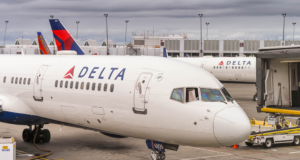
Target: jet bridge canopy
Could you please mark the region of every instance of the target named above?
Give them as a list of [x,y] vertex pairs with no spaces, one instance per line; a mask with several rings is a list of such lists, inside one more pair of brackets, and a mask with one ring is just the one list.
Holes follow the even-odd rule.
[[256,61],[257,97],[258,95],[257,104],[258,104],[257,109],[258,112],[265,112],[286,115],[300,115],[300,45],[296,46],[286,46],[270,47],[260,48],[256,58],[257,62]]

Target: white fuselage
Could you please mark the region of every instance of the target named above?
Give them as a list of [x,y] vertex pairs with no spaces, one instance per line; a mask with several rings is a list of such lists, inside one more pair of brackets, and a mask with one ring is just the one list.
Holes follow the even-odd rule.
[[[246,139],[250,133],[250,125],[248,117],[235,101],[212,102],[200,100],[191,102],[180,102],[170,99],[172,92],[175,88],[203,88],[220,89],[224,86],[213,76],[208,72],[198,67],[175,60],[155,57],[82,56],[20,56],[0,55],[0,104],[4,109],[0,114],[0,120],[4,122],[11,120],[23,122],[27,121],[26,115],[38,117],[88,128],[114,134],[158,141],[172,144],[198,146],[224,146],[238,143]],[[12,113],[17,116],[6,117]],[[78,88],[75,86],[78,81]]]
[[193,64],[206,70],[215,76],[219,81],[224,82],[229,82],[252,83],[256,83],[256,58],[254,57],[203,57],[199,58],[173,58],[175,59],[189,63]]

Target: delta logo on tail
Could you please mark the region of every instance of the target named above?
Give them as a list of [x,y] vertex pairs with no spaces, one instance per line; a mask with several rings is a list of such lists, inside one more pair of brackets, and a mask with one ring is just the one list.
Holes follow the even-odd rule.
[[77,55],[84,55],[84,53],[82,50],[70,34],[65,28],[61,22],[57,19],[49,19],[50,23],[53,33],[58,50],[58,51],[65,50],[72,50],[77,52]]
[[51,55],[51,53],[45,40],[41,32],[37,32],[38,43],[39,45],[40,54],[45,55]]
[[73,79],[73,77],[75,66],[71,68],[64,76],[64,78],[69,79]]

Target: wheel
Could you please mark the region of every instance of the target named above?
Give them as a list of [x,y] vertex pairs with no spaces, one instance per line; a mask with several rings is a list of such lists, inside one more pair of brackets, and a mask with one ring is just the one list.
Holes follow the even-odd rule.
[[165,160],[166,156],[163,152],[161,155],[161,160]]
[[253,101],[257,101],[257,96],[256,93],[253,97]]
[[152,160],[157,160],[157,155],[155,151],[151,150],[151,156]]
[[50,142],[51,136],[50,131],[48,129],[44,129],[43,131],[42,129],[41,136],[41,140],[45,143],[46,143]]
[[253,146],[253,143],[247,142],[244,143],[248,146]]
[[30,130],[28,129],[24,129],[22,135],[23,141],[26,142],[30,142],[31,138],[30,134]]
[[265,143],[263,144],[265,148],[271,148],[273,144],[273,140],[269,138],[270,139],[266,139]]
[[295,146],[298,146],[300,143],[300,137],[294,137],[294,141],[291,143]]

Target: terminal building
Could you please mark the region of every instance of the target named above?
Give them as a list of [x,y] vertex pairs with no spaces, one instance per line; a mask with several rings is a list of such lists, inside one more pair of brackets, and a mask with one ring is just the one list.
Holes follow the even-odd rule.
[[[132,42],[127,45],[115,45],[112,40],[108,40],[108,45],[109,49],[108,51],[110,55],[134,55],[157,56],[162,56],[164,46],[167,49],[169,57],[183,57],[187,55],[190,57],[201,57],[205,56],[220,57],[244,57],[255,56],[258,52],[258,48],[267,47],[281,46],[283,43],[285,46],[294,45],[300,45],[300,41],[296,40],[297,41],[286,40],[288,41],[272,40],[202,40],[202,48],[199,39],[188,39],[186,34],[174,35],[169,35],[155,36],[140,34],[142,35],[137,35],[133,33],[132,36]],[[29,39],[18,38],[14,44],[15,45],[7,45],[3,48],[0,49],[0,54],[21,54],[21,48],[23,48],[25,54],[39,54],[39,50],[37,38],[32,41]],[[103,40],[103,42],[98,43],[96,40],[88,39],[82,44],[78,39],[76,41],[87,55],[107,55],[107,40]],[[53,45],[52,39],[48,45],[52,53],[58,51]]]

